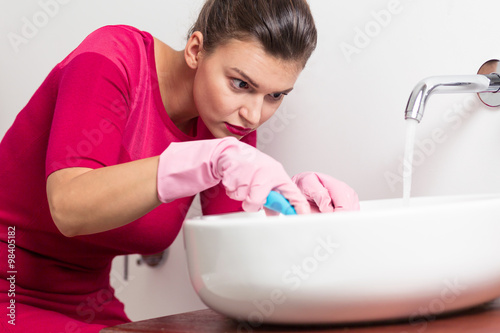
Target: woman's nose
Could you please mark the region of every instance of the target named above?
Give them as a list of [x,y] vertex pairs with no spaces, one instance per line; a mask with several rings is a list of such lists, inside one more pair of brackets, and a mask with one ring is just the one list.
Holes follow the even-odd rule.
[[247,123],[247,126],[257,126],[259,123],[261,118],[263,105],[263,100],[255,96],[252,98],[247,100],[245,104],[240,107],[239,114]]

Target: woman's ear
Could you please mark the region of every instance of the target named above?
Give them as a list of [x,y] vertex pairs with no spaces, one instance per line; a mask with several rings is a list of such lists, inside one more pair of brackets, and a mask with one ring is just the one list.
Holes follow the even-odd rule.
[[199,31],[195,31],[190,37],[187,42],[184,52],[185,59],[188,66],[193,69],[198,69],[199,59],[203,50],[203,34]]

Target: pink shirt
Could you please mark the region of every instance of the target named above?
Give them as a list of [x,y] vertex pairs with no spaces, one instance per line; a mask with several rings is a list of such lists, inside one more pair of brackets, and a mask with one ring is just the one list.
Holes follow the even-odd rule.
[[[91,333],[104,326],[117,324],[128,320],[123,311],[123,306],[115,297],[109,282],[111,262],[115,256],[132,253],[151,254],[162,251],[170,245],[177,235],[193,198],[183,198],[161,206],[139,219],[123,227],[93,235],[66,238],[57,229],[51,217],[46,196],[46,177],[56,170],[71,167],[99,168],[158,155],[173,142],[208,139],[214,138],[200,119],[194,136],[187,136],[175,126],[166,113],[159,93],[154,54],[154,41],[151,35],[128,26],[106,26],[92,33],[70,54],[52,70],[26,106],[20,113],[0,144],[0,247],[1,251],[0,270],[0,307],[7,312],[5,304],[14,299],[16,303],[16,327],[32,327],[37,322],[37,332],[67,332],[65,325],[84,327]],[[228,198],[220,185],[201,194],[205,214],[220,213],[241,210],[241,204]],[[7,227],[15,227],[15,297],[10,297],[6,292],[10,286],[7,262]],[[241,140],[256,146],[256,134],[252,133]],[[2,314],[2,325],[7,314]]]

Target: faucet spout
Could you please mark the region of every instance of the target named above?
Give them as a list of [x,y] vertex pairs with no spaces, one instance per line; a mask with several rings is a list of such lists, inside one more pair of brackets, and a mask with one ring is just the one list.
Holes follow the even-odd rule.
[[429,77],[419,82],[413,90],[408,101],[405,112],[405,119],[414,119],[420,122],[423,116],[426,103],[429,98],[432,94],[461,93],[465,93],[496,92],[500,91],[500,76],[495,73],[485,75],[461,75],[441,76]]

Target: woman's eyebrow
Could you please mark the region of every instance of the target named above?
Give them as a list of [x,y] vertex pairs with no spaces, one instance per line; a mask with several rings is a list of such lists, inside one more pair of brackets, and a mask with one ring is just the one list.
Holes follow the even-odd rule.
[[[253,86],[256,88],[259,88],[259,85],[254,82],[247,74],[238,68],[234,67],[232,67],[231,70],[235,71],[239,74],[248,82]],[[293,87],[281,92],[278,93],[280,93],[287,94],[293,90]]]
[[284,91],[278,93],[286,94],[290,93],[293,89],[294,88],[290,88]]
[[246,73],[239,69],[235,67],[230,68],[235,71],[241,75],[245,80],[246,81],[250,83],[250,84],[256,88],[259,88],[259,85],[254,82]]

